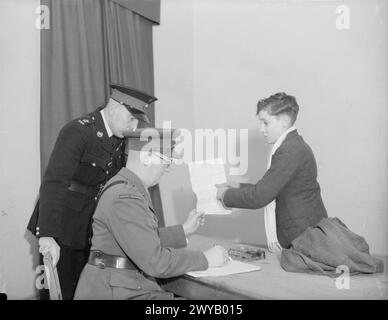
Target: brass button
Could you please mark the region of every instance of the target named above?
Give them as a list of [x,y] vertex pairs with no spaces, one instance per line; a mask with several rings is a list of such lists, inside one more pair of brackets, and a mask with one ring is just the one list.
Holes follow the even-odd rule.
[[92,166],[95,167],[96,165],[96,163],[92,163]]
[[36,232],[36,235],[39,235],[39,232]]

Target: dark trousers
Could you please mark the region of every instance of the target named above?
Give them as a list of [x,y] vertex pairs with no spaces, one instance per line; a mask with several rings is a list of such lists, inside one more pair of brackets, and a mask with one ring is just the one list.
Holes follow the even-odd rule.
[[[72,300],[74,295],[75,291],[79,278],[84,266],[87,262],[90,250],[89,249],[80,250],[76,250],[72,248],[66,246],[60,245],[60,258],[57,264],[57,269],[61,290],[62,296],[64,300]],[[49,294],[48,290],[42,289],[40,292],[40,300],[49,300]],[[43,259],[41,254],[41,264],[43,264]]]

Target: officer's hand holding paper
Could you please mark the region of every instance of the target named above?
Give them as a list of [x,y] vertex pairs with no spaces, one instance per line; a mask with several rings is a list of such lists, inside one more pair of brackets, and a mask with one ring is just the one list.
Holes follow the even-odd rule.
[[200,225],[204,225],[205,220],[204,215],[204,211],[198,211],[194,209],[189,213],[187,220],[182,224],[186,237],[190,236],[192,234],[197,230]]
[[225,214],[230,214],[231,211],[224,208],[220,201],[217,200],[217,189],[215,185],[226,183],[226,177],[224,164],[222,159],[213,159],[209,160],[188,163],[192,188],[197,197],[197,210],[206,212],[204,214],[216,214],[220,215]]

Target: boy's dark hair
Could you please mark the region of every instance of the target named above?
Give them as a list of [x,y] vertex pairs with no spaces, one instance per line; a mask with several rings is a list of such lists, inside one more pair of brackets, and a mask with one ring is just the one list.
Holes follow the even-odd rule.
[[257,110],[256,115],[258,115],[260,111],[265,110],[271,115],[278,115],[282,113],[288,114],[291,119],[291,122],[293,125],[296,120],[299,109],[299,107],[295,98],[295,97],[286,94],[286,93],[281,92],[273,95],[267,98],[262,99],[258,101],[257,106]]

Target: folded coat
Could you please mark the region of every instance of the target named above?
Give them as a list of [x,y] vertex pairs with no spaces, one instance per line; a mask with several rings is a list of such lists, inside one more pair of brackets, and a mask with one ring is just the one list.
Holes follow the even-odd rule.
[[338,218],[324,218],[314,226],[308,227],[305,231],[292,241],[290,248],[282,250],[280,263],[283,269],[290,272],[310,273],[321,274],[333,277],[338,277],[337,267],[342,266],[346,266],[349,270],[350,275],[365,273],[376,273],[383,272],[384,266],[382,261],[370,255],[368,245],[364,238],[349,230],[345,224]]

